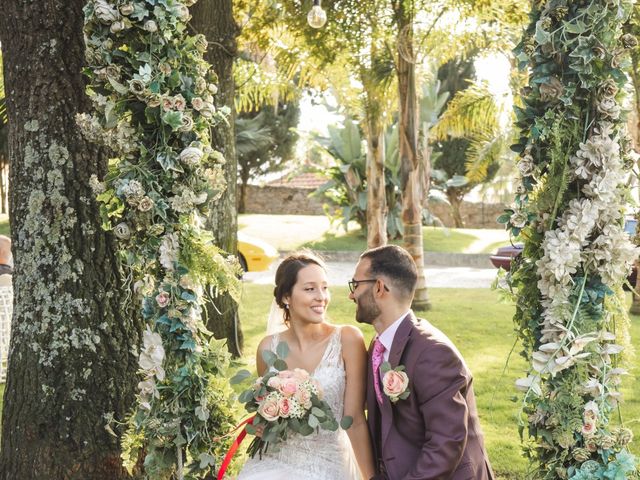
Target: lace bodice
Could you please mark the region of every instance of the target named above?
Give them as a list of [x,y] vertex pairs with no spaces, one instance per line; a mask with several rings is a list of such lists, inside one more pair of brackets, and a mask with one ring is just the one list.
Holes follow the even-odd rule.
[[[340,429],[334,432],[320,429],[318,433],[304,437],[296,434],[290,436],[287,441],[278,445],[277,451],[270,450],[260,460],[257,456],[246,463],[237,480],[271,480],[289,478],[305,478],[305,480],[357,480],[361,478],[354,459],[350,443],[345,431]],[[340,326],[335,328],[320,362],[311,375],[322,387],[324,398],[331,408],[338,422],[343,417],[345,382],[346,377],[342,355]],[[275,351],[280,340],[277,334],[272,337],[271,350]]]
[[[342,355],[340,327],[337,327],[332,334],[322,357],[318,365],[314,371],[309,373],[321,385],[324,397],[323,398],[330,406],[335,417],[339,422],[343,415],[345,380],[345,370]],[[275,351],[277,345],[280,341],[278,333],[272,336],[271,350]],[[320,429],[320,434],[328,431]]]

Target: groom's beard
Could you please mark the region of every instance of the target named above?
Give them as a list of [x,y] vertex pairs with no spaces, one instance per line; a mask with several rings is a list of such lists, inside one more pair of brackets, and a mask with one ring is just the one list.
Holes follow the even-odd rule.
[[356,300],[356,322],[364,324],[372,324],[375,319],[381,314],[381,310],[376,304],[373,295],[372,289],[369,289],[368,292]]

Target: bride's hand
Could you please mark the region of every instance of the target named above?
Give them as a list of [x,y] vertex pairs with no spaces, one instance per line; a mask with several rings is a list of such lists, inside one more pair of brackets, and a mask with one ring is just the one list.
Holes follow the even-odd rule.
[[261,424],[256,427],[256,431],[255,436],[261,438],[264,432],[265,425]]

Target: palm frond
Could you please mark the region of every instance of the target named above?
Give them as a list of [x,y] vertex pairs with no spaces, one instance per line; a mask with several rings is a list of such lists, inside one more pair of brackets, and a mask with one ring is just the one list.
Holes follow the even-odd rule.
[[490,166],[500,162],[502,156],[510,154],[508,147],[513,141],[513,130],[507,130],[497,135],[480,135],[475,137],[470,143],[466,153],[467,157],[465,162],[466,176],[471,183],[480,183],[487,177],[488,171]]
[[431,135],[438,140],[444,140],[449,136],[470,138],[477,135],[486,135],[499,129],[500,110],[492,94],[483,85],[473,85],[463,90],[458,92],[450,102],[446,110],[438,122],[431,130]]

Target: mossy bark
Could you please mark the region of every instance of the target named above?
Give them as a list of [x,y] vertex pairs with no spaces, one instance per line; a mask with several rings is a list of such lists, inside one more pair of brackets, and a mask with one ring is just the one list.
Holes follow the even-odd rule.
[[137,363],[135,348],[139,340],[139,325],[122,309],[124,293],[110,236],[101,230],[98,209],[88,185],[89,175],[105,173],[107,155],[81,137],[75,122],[76,114],[90,109],[81,72],[84,57],[82,0],[64,0],[41,2],[10,0],[4,2],[0,25],[8,111],[11,121],[9,136],[11,171],[10,213],[15,266],[14,283],[14,313],[7,384],[5,390],[0,461],[0,479],[128,479],[121,465],[119,440],[107,432],[105,415],[122,421],[132,406],[135,391]]
[[[216,108],[226,106],[232,111],[227,124],[221,124],[212,130],[212,146],[224,154],[226,160],[225,173],[227,188],[221,199],[212,206],[208,225],[214,236],[217,245],[229,253],[237,254],[237,162],[235,150],[235,121],[233,63],[237,53],[236,38],[239,32],[233,16],[233,0],[200,0],[191,10],[193,18],[191,24],[194,30],[205,35],[210,46],[204,57],[211,65],[218,77],[218,92],[216,96]],[[237,305],[229,295],[225,294],[212,299],[214,304],[207,309],[207,326],[218,339],[226,338],[229,352],[236,357],[241,356],[243,339],[237,312]]]

